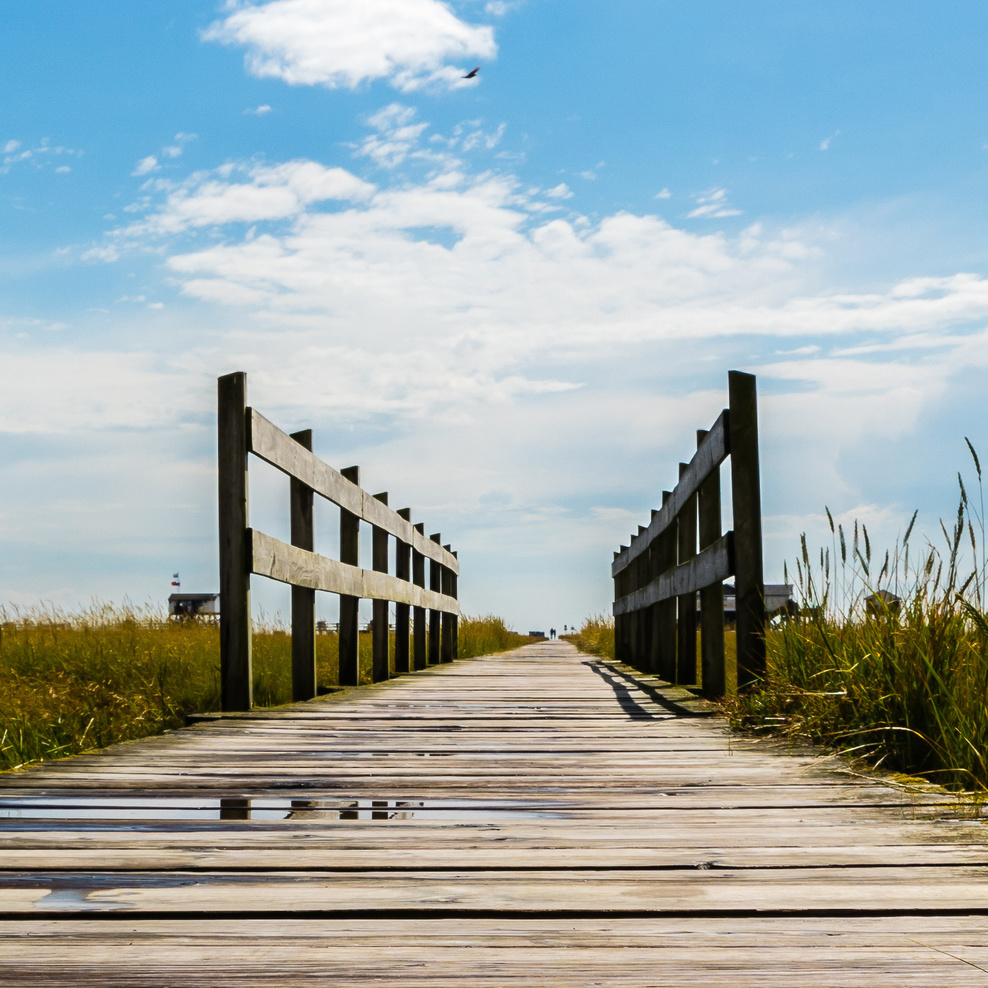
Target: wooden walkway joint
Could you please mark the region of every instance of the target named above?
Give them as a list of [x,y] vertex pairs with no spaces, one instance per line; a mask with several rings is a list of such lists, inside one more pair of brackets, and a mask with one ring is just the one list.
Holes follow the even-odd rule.
[[359,985],[394,981],[404,986],[604,985],[803,986],[983,986],[988,984],[988,851],[978,814],[931,790],[905,791],[875,777],[854,775],[841,760],[736,736],[651,678],[553,642],[456,664],[307,703],[204,720],[189,729],[2,777],[0,790],[0,985],[22,986],[77,984],[218,986]]

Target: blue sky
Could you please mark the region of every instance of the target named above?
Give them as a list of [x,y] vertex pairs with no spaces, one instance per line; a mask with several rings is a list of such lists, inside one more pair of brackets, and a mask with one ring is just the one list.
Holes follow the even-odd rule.
[[[160,602],[176,569],[186,590],[215,588],[214,377],[246,369],[252,403],[285,428],[313,427],[317,452],[334,465],[362,464],[366,487],[386,490],[461,551],[466,609],[501,613],[520,628],[562,625],[608,608],[610,552],[644,519],[725,400],[728,368],[758,373],[761,396],[767,580],[778,580],[803,531],[822,540],[825,504],[840,518],[867,521],[878,544],[892,543],[916,507],[930,537],[955,507],[956,471],[971,473],[963,436],[988,452],[984,380],[988,356],[988,67],[988,9],[971,1],[674,2],[670,0],[460,0],[127,1],[39,0],[6,8],[0,21],[4,70],[0,143],[0,601],[75,607],[92,599]],[[285,485],[259,468],[251,476],[254,519],[276,535],[287,531]],[[257,582],[257,598],[268,614],[287,609],[287,591]],[[325,510],[319,539],[330,553],[335,517]]]

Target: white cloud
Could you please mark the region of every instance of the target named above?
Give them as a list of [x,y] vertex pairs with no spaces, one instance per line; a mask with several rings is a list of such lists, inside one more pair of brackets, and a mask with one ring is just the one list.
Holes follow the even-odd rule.
[[[187,229],[285,219],[299,215],[308,206],[329,200],[358,201],[371,196],[374,187],[341,168],[328,168],[312,161],[297,160],[269,166],[257,164],[224,166],[211,172],[196,173],[180,187],[170,191],[162,208],[148,219],[118,232],[122,236],[138,236],[144,234],[175,234]],[[243,181],[236,181],[234,176],[242,176]]]
[[725,218],[740,215],[742,211],[728,206],[727,201],[727,191],[722,188],[714,188],[694,197],[698,205],[688,214],[688,218]]
[[560,200],[572,198],[574,194],[569,188],[566,183],[561,183],[556,186],[547,190],[546,191],[546,195],[552,198]]
[[837,129],[833,134],[822,140],[819,146],[819,151],[827,151],[829,148],[832,141],[841,133]]
[[491,27],[468,24],[457,17],[446,3],[435,0],[362,0],[357,4],[344,0],[278,0],[252,5],[240,0],[228,0],[231,12],[204,32],[203,39],[247,47],[247,69],[256,76],[279,78],[290,84],[353,88],[370,81],[385,80],[400,90],[409,91],[431,85],[454,88],[464,84],[462,67],[451,64],[461,59],[493,59],[497,51]]
[[428,126],[425,122],[413,123],[416,113],[415,109],[393,102],[379,111],[368,119],[368,123],[375,129],[376,133],[368,135],[358,147],[357,154],[371,158],[378,166],[389,168],[394,168],[403,163],[413,149]]
[[672,194],[668,188],[663,188],[660,192],[656,193],[655,198],[661,200],[663,200],[671,198]]
[[262,104],[254,108],[250,108],[244,111],[247,114],[262,116],[272,113],[272,107],[266,104]]
[[158,158],[152,154],[139,161],[132,173],[133,176],[143,176],[155,171],[159,170],[159,165]]
[[2,149],[2,153],[7,154],[11,154],[20,148],[22,142],[11,139],[5,143]]

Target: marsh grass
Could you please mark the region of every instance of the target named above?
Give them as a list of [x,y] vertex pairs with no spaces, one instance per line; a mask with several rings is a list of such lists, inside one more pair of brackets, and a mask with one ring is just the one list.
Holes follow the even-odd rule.
[[562,636],[567,640],[571,642],[582,652],[593,655],[600,655],[611,659],[615,659],[615,632],[613,618],[605,615],[594,615],[584,620],[582,626],[575,634]]
[[[728,712],[736,726],[777,731],[833,745],[880,765],[953,787],[985,791],[988,787],[988,623],[984,617],[985,563],[981,467],[973,447],[968,443],[978,476],[979,503],[973,504],[960,477],[960,505],[951,528],[941,524],[943,544],[913,548],[914,516],[902,540],[878,562],[866,526],[857,524],[847,533],[827,512],[834,544],[812,559],[804,535],[795,575],[805,617],[771,629],[767,641],[767,676],[759,688],[728,702]],[[881,588],[897,595],[902,603],[866,600]]]
[[[63,757],[183,726],[188,715],[219,709],[219,634],[216,625],[194,622],[170,622],[154,612],[101,606],[74,616],[50,611],[27,613],[0,613],[0,770],[14,768],[44,759]],[[270,624],[255,629],[253,641],[253,681],[256,705],[273,706],[291,700],[291,637],[284,629]],[[530,640],[510,631],[498,617],[461,620],[458,651],[463,658],[513,648]],[[338,684],[338,640],[335,634],[317,636],[317,681],[323,689]],[[360,634],[361,667],[370,666],[371,634]]]

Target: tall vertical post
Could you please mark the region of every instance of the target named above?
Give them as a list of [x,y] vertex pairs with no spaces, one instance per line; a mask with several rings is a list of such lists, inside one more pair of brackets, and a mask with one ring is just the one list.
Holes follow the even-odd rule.
[[[623,620],[623,615],[613,614],[614,627],[615,649],[615,659],[619,662],[624,661],[622,642]],[[613,599],[615,603],[621,598],[621,573],[612,577],[613,585]],[[620,554],[619,550],[613,551],[613,558],[612,562],[617,560]]]
[[248,711],[252,705],[252,652],[250,578],[252,565],[249,528],[247,463],[248,455],[248,434],[245,373],[238,372],[218,378],[218,471],[220,614],[221,710],[226,711]]
[[[429,626],[428,659],[429,664],[441,663],[441,612],[430,608],[429,615]],[[442,568],[441,564],[430,558],[430,590],[440,593],[442,586],[441,578]],[[441,540],[441,533],[436,533],[430,536],[430,540],[438,544]]]
[[[454,614],[443,612],[441,618],[441,662],[451,662],[453,658]],[[448,567],[443,566],[441,570],[441,581],[442,593],[447,596],[453,596],[453,583],[454,575]],[[448,552],[451,552],[451,546],[446,544],[443,548]]]
[[[421,670],[427,668],[427,651],[426,608],[415,606],[413,610],[413,666],[415,670]],[[425,588],[425,558],[423,554],[413,548],[412,553],[412,582],[417,586]],[[420,523],[414,526],[415,531],[424,536],[424,525]]]
[[[671,682],[675,682],[677,661],[676,598],[673,597],[658,603],[655,607],[656,671],[658,675]],[[657,573],[663,573],[675,567],[677,556],[677,526],[674,520],[655,540]],[[671,491],[662,491],[662,503],[665,504],[671,496]]]
[[[458,659],[458,614],[451,615],[452,635],[452,659]],[[454,599],[458,601],[458,575],[452,571],[450,574],[450,594]],[[451,554],[458,559],[458,555],[455,551]]]
[[[646,647],[645,664],[641,667],[644,672],[655,673],[658,668],[657,651],[658,647],[657,634],[657,605],[653,604],[642,612],[646,631]],[[651,583],[659,574],[659,556],[655,540],[643,555],[645,556],[646,584]],[[653,508],[650,515],[653,520],[658,512]]]
[[[398,674],[411,672],[409,642],[409,622],[410,606],[406,603],[396,603],[394,665],[394,671]],[[397,538],[396,543],[396,554],[395,577],[411,583],[411,544]],[[411,508],[398,509],[398,515],[406,521],[411,522]]]
[[[359,651],[359,622],[358,618],[359,598],[348,595],[340,595],[339,602],[340,617],[339,626],[339,681],[341,685],[355,686],[360,683]],[[359,517],[346,509],[340,508],[340,561],[355,566],[359,566]],[[359,466],[352,466],[341,470],[342,477],[359,487]]]
[[[637,609],[629,610],[626,630],[628,658],[628,663],[636,668],[640,668],[639,641],[639,626],[642,619],[642,613]],[[631,594],[639,588],[638,579],[638,565],[637,560],[633,560],[627,566],[624,572],[626,576],[625,585],[625,594]],[[629,538],[629,548],[634,548],[637,538],[637,534],[632,534]]]
[[[315,615],[315,590],[292,584],[291,591],[292,672],[292,699],[298,701],[314,698],[317,694]],[[314,552],[313,490],[292,476],[290,482],[290,509],[291,545]],[[312,451],[312,431],[307,429],[291,434],[292,438],[307,450]]]
[[[374,599],[372,605],[372,677],[374,682],[387,680],[390,676],[389,661],[389,601]],[[374,571],[388,573],[388,530],[372,525],[372,567]],[[388,494],[383,492],[375,495],[374,499],[388,505]]]
[[[631,617],[627,614],[615,615],[615,656],[617,661],[630,664],[631,660],[630,650],[628,646],[628,630]],[[628,594],[628,578],[629,568],[625,567],[614,578],[614,597],[616,602]],[[615,559],[628,549],[623,545],[614,553]]]
[[[700,589],[701,637],[701,683],[703,695],[709,698],[721,698],[727,691],[724,644],[724,621],[723,584],[719,582]],[[715,468],[702,483],[698,491],[699,545],[701,551],[713,544],[721,537],[721,490],[719,468]],[[701,445],[707,434],[707,430],[698,430],[697,435],[697,446]]]
[[755,376],[737,371],[729,371],[729,444],[731,463],[736,591],[737,680],[739,689],[750,686],[765,676],[765,620],[756,386]]
[[[677,683],[681,685],[691,685],[697,682],[696,614],[697,598],[696,592],[680,595],[677,599],[678,614],[677,627]],[[686,501],[678,516],[678,556],[680,565],[696,556],[697,525],[697,500],[695,494]],[[679,463],[679,475],[681,479],[688,467],[686,463]]]

